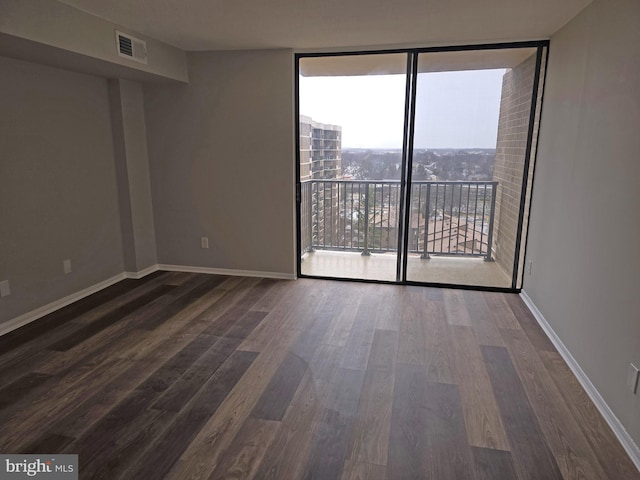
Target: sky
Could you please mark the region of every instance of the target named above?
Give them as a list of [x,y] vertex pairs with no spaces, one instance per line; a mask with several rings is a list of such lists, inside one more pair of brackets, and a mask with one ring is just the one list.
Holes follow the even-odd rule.
[[[405,87],[405,75],[371,75],[365,76],[300,77],[300,113],[320,122],[342,126],[342,148],[373,148],[400,149],[402,145]],[[416,105],[415,148],[495,148],[502,80],[505,69],[453,72],[419,73]]]

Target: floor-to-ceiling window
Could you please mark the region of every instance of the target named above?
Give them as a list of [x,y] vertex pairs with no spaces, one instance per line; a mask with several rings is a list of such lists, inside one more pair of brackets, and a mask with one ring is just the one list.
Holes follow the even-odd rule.
[[298,84],[299,274],[307,276],[514,289],[520,286],[537,125],[540,103],[545,42],[521,44],[365,53],[297,55]]

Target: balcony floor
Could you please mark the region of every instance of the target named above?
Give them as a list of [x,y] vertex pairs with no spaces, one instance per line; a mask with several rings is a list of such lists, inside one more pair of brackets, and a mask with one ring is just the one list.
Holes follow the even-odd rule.
[[[512,281],[496,262],[486,262],[483,258],[433,257],[427,260],[421,258],[417,255],[410,255],[407,262],[408,268],[407,279],[416,282],[485,286],[509,288]],[[372,254],[368,256],[363,256],[357,252],[341,252],[317,250],[303,255],[302,270],[303,275],[390,281],[395,281],[396,275],[396,254]]]

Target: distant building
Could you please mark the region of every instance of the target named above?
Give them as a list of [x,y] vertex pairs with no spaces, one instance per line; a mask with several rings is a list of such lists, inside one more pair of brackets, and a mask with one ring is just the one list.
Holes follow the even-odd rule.
[[308,116],[300,115],[300,181],[315,179],[342,179],[341,140],[342,127],[337,125],[323,124],[315,121]]
[[[341,126],[320,123],[307,116],[300,115],[300,181],[304,183],[313,180],[331,180],[342,179]],[[307,249],[311,248],[312,243],[322,243],[326,242],[325,233],[330,239],[338,229],[338,215],[330,215],[325,218],[325,211],[338,212],[339,186],[332,182],[314,182],[312,186],[309,182],[305,189],[306,194],[303,202],[316,205],[317,210],[309,213],[310,217],[306,217],[302,220],[317,225],[314,239],[309,238],[309,244],[304,243],[303,248]]]

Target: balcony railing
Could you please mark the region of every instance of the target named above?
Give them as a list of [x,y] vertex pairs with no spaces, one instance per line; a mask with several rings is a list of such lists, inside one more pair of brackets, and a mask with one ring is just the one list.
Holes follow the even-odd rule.
[[[301,183],[301,228],[303,253],[317,249],[328,250],[357,251],[364,255],[397,251],[398,231],[401,214],[400,181],[309,180]],[[408,238],[408,251],[427,259],[431,255],[481,256],[491,261],[492,244],[497,182],[481,182],[419,181],[412,183]]]

